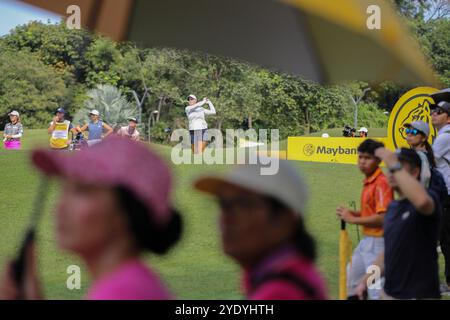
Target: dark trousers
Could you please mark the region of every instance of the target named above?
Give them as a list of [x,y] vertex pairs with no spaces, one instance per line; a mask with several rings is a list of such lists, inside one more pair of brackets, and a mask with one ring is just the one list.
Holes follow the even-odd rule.
[[445,263],[445,275],[447,284],[450,284],[450,197],[449,195],[443,209],[443,213],[441,227],[440,244],[442,253],[444,257]]

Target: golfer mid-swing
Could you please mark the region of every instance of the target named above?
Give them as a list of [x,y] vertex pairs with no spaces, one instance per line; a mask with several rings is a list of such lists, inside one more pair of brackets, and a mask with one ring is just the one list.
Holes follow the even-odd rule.
[[[206,145],[206,140],[207,138],[206,131],[208,127],[207,123],[205,119],[205,115],[213,115],[217,113],[214,106],[210,100],[206,98],[199,102],[198,101],[195,95],[192,94],[188,96],[188,101],[189,105],[185,109],[186,114],[188,118],[192,149],[194,153],[202,153]],[[209,110],[202,107],[205,103],[209,105]]]

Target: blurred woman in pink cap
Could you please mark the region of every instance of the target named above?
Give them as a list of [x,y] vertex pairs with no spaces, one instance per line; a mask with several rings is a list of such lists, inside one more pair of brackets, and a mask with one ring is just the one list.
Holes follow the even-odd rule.
[[[182,224],[180,215],[170,207],[171,176],[169,170],[162,160],[144,145],[116,136],[105,140],[91,148],[84,149],[77,154],[61,154],[43,150],[34,151],[32,158],[35,166],[46,175],[60,177],[62,184],[62,190],[56,209],[56,237],[59,248],[77,254],[86,264],[91,276],[92,283],[86,298],[94,300],[117,299],[170,299],[171,295],[153,271],[145,265],[140,256],[143,252],[148,251],[158,254],[164,254],[176,243],[181,234]],[[25,280],[21,296],[26,299],[38,299],[42,298],[34,260],[34,249],[30,246],[26,257]],[[0,299],[15,299],[19,297],[19,289],[15,283],[12,265],[10,265],[0,285]]]

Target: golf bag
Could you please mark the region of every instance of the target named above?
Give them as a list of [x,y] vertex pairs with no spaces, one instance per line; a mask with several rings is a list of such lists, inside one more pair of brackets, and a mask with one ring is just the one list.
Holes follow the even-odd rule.
[[76,135],[72,140],[69,146],[69,151],[78,151],[82,149],[83,148],[88,147],[87,141],[85,139],[83,133],[80,132],[76,134]]

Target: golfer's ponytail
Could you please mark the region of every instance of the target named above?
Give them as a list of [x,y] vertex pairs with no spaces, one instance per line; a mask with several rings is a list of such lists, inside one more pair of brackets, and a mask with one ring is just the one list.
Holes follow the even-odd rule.
[[302,255],[308,258],[312,261],[314,262],[316,258],[316,247],[315,242],[311,235],[307,232],[302,219],[300,219],[297,225],[297,229],[295,237],[295,243],[297,248]]
[[431,146],[428,141],[425,141],[424,145],[426,150],[426,155],[430,164],[431,167],[434,168],[436,167],[436,161],[435,159],[433,150]]
[[137,244],[141,249],[150,251],[159,254],[164,254],[179,240],[182,232],[182,218],[178,211],[172,209],[171,219],[166,226],[162,228],[154,223],[150,218],[153,215],[149,214],[147,206],[131,192],[127,188],[121,187],[117,187],[116,190],[118,196],[119,204],[125,213],[129,223],[130,228],[136,240]]
[[[316,258],[316,247],[315,242],[312,236],[308,232],[305,227],[303,219],[299,218],[296,227],[295,232],[292,239],[299,253],[303,256],[309,259],[314,262]],[[271,204],[273,218],[281,214],[285,214],[292,211],[278,200],[274,198],[268,197]]]

